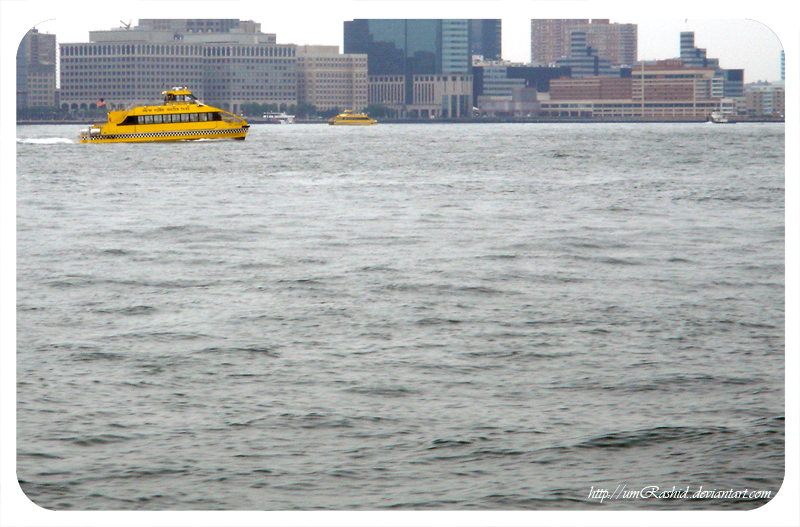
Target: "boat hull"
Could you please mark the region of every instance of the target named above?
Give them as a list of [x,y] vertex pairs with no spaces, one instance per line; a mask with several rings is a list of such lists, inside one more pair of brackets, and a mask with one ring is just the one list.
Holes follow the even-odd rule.
[[106,133],[81,135],[79,143],[128,143],[180,141],[207,139],[232,139],[245,140],[249,126],[218,129],[164,131],[121,133]]
[[378,124],[374,121],[370,122],[329,122],[328,124],[332,126],[368,126]]

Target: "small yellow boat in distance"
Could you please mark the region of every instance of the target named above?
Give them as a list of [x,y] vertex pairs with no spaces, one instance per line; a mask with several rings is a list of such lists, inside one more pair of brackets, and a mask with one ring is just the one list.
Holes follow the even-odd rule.
[[344,112],[328,120],[328,125],[346,125],[350,126],[373,125],[378,122],[364,114],[356,113],[350,110],[345,110]]
[[229,112],[203,104],[186,87],[176,87],[161,93],[165,97],[162,104],[151,106],[137,106],[132,109],[108,112],[108,123],[93,125],[80,131],[80,143],[111,143],[134,142],[173,141],[226,138],[244,140],[249,128],[247,121]]

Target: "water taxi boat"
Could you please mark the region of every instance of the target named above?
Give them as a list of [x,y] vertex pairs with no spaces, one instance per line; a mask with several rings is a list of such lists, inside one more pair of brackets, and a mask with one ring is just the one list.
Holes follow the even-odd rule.
[[351,126],[356,125],[372,125],[378,122],[364,114],[356,113],[350,110],[346,110],[346,111],[328,120],[328,125],[347,125]]
[[80,143],[109,143],[132,142],[170,141],[228,138],[244,140],[249,127],[247,121],[229,112],[203,104],[186,87],[176,87],[161,93],[164,97],[163,103],[151,106],[138,106],[125,110],[108,112],[108,123],[93,125],[80,131]]

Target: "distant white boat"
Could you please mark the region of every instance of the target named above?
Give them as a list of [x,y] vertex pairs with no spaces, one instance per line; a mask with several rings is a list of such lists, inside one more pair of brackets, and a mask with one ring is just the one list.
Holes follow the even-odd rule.
[[293,124],[295,116],[293,115],[289,115],[283,112],[279,113],[266,113],[263,115],[263,119],[266,119],[267,123],[274,124]]
[[709,118],[710,122],[717,124],[730,124],[731,122],[727,118],[723,112],[712,112]]

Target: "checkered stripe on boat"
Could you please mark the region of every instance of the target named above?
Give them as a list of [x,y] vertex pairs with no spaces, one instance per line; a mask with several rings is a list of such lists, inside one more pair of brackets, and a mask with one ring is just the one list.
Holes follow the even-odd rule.
[[167,137],[187,137],[204,135],[227,135],[245,132],[248,128],[237,128],[235,129],[223,129],[201,130],[179,131],[157,132],[148,132],[125,134],[112,134],[87,137],[90,140],[126,139],[137,139]]

